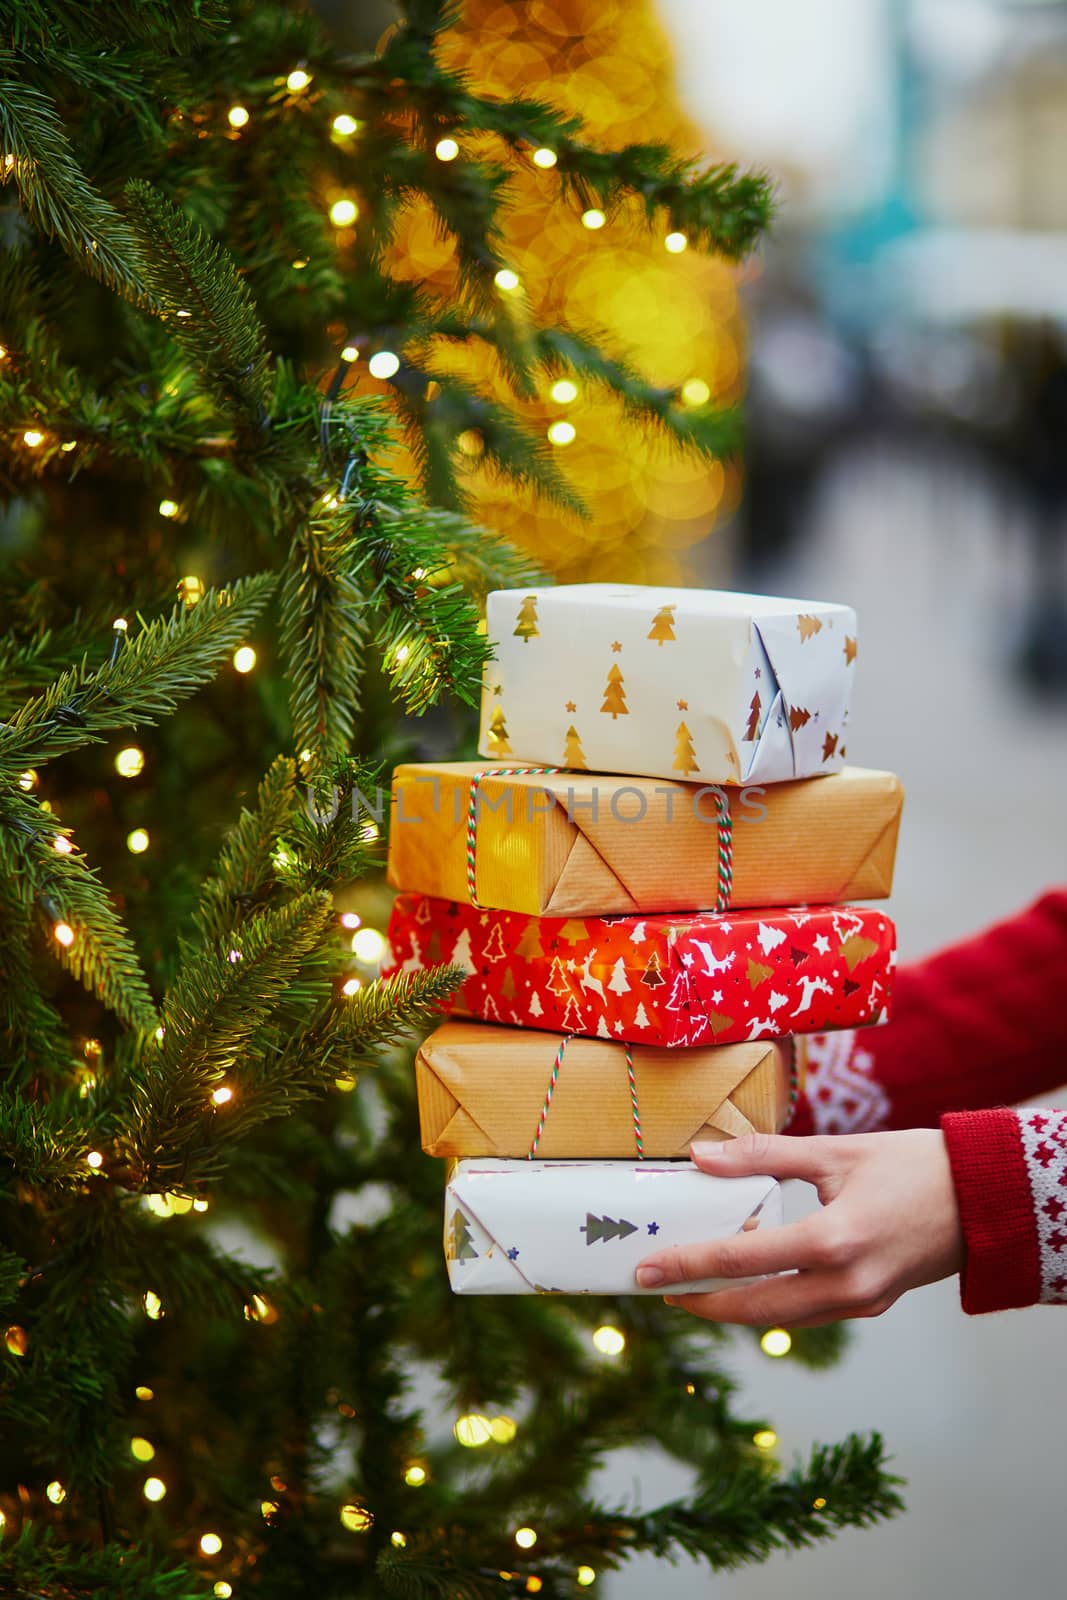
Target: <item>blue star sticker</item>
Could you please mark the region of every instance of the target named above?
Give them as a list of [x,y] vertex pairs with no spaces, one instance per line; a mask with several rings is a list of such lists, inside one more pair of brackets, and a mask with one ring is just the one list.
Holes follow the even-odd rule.
[[656,1235],[659,1230],[659,1225],[655,1222],[647,1224],[647,1231],[649,1235]]
[[511,1247],[507,1253],[508,1259],[513,1261],[519,1257],[519,1249],[516,1247]]

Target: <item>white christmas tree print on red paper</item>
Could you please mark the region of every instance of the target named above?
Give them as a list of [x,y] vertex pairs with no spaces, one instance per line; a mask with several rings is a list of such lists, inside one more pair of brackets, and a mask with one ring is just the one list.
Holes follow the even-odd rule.
[[498,921],[493,927],[491,934],[483,950],[483,958],[491,962],[495,962],[506,958],[508,954],[503,937],[502,925]]
[[474,974],[477,969],[474,963],[469,929],[464,927],[457,938],[451,956],[451,964],[461,967],[468,975]]
[[631,985],[627,976],[625,959],[621,956],[616,959],[607,987],[612,993],[620,995],[630,991]]

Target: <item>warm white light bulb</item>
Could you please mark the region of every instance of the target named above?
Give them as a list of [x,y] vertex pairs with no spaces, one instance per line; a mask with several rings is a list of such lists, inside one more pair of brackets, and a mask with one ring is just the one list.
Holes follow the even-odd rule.
[[342,113],[335,117],[332,124],[333,130],[339,135],[347,137],[356,133],[360,126],[358,120],[347,114]]
[[596,1329],[592,1336],[592,1340],[596,1349],[603,1354],[614,1356],[620,1354],[625,1347],[625,1337],[619,1329],[611,1325],[602,1325]]
[[455,139],[447,137],[438,141],[435,147],[435,154],[438,159],[444,162],[449,162],[455,159],[459,153],[459,146]]
[[562,420],[552,423],[547,432],[548,440],[558,446],[567,446],[576,438],[576,429],[569,421]]
[[501,291],[508,293],[515,291],[520,286],[520,278],[512,269],[502,268],[495,273],[494,282]]
[[570,404],[577,398],[578,392],[577,386],[570,379],[562,379],[555,382],[550,389],[550,397],[557,404]]
[[366,964],[374,964],[380,961],[385,949],[385,939],[377,929],[366,927],[359,929],[353,936],[352,949],[357,959]]
[[248,645],[237,648],[233,657],[233,665],[236,671],[242,674],[246,674],[252,671],[256,664],[257,657],[255,649]]
[[389,379],[399,370],[400,364],[399,358],[393,351],[381,351],[372,355],[368,363],[368,367],[372,376],[378,379]]
[[348,197],[340,197],[330,207],[330,220],[337,228],[350,227],[356,220],[358,216],[358,206],[355,201]]
[[227,114],[227,120],[233,129],[240,129],[246,126],[250,119],[250,113],[244,105],[236,104],[231,106]]
[[783,1328],[773,1328],[764,1333],[761,1339],[761,1347],[766,1355],[777,1358],[783,1357],[790,1352],[792,1342],[791,1335]]
[[664,240],[664,245],[669,253],[679,254],[687,250],[688,242],[686,235],[680,232],[671,232]]
[[308,87],[312,80],[311,75],[302,68],[296,68],[289,73],[286,80],[286,85],[290,92],[296,93],[302,91]]
[[596,231],[604,227],[606,222],[606,215],[597,208],[590,208],[582,214],[581,221],[583,226],[590,231]]
[[533,152],[532,160],[535,165],[545,170],[550,169],[557,164],[558,157],[554,151],[546,147],[540,147]]
[[134,854],[144,853],[149,848],[150,838],[148,831],[142,827],[133,830],[127,835],[126,844],[129,851]]

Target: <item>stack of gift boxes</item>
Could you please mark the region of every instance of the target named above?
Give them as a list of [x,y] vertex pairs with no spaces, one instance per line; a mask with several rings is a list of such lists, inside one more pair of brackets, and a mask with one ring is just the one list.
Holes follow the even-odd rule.
[[877,1022],[889,1004],[895,929],[882,911],[853,904],[889,895],[903,793],[893,775],[845,765],[857,625],[848,607],[715,592],[601,584],[496,592],[488,598],[488,631],[494,650],[484,688],[480,761],[399,766],[394,779],[388,877],[399,891],[390,921],[388,970],[414,972],[445,962],[465,972],[447,1020],[423,1043],[416,1062],[423,1150],[447,1159],[445,1249],[452,1288],[461,1293],[637,1293],[633,1267],[652,1250],[780,1221],[782,1201],[772,1178],[711,1179],[686,1159],[691,1142],[783,1128],[797,1096],[804,1034]]

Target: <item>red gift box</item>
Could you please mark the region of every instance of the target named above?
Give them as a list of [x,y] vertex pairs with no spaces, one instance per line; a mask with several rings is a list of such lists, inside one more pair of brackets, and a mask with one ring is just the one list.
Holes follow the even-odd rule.
[[388,931],[392,957],[385,971],[418,971],[443,963],[461,966],[468,974],[450,1007],[456,1014],[548,1030],[668,1046],[701,1046],[852,1027],[878,1020],[888,1007],[896,929],[881,911],[850,907],[806,907],[714,914],[554,918],[480,908],[422,895],[402,894],[395,900]]

